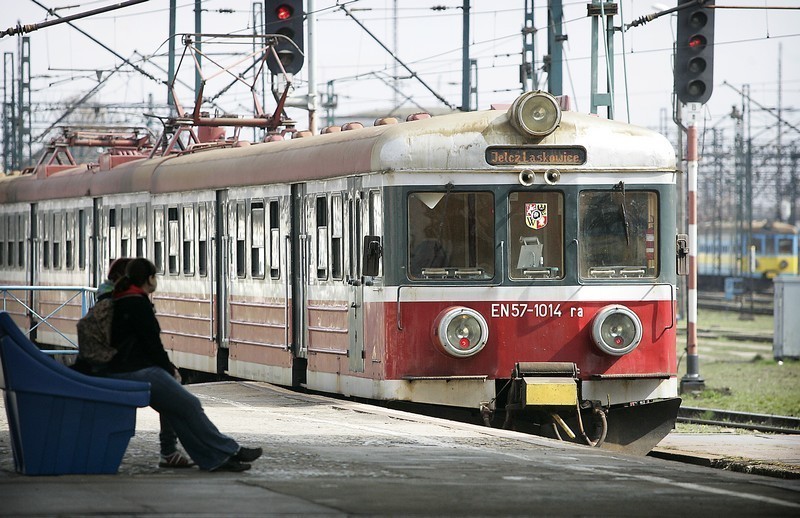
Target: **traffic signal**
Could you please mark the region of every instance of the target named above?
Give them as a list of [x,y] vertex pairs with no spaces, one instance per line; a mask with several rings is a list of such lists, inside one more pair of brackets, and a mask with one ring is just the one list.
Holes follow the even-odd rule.
[[674,86],[678,99],[684,103],[706,103],[710,97],[713,90],[714,25],[715,8],[708,8],[714,5],[714,0],[679,0],[678,8],[683,4],[695,4],[677,11],[677,34],[676,51],[674,67]]
[[[303,0],[285,0],[273,1],[267,0],[265,4],[265,25],[267,34],[276,34],[286,37],[278,39],[275,49],[285,71],[294,74],[300,71],[304,63],[304,23],[305,15],[303,7]],[[277,74],[283,72],[273,56],[269,56],[267,62],[268,67],[272,73]]]

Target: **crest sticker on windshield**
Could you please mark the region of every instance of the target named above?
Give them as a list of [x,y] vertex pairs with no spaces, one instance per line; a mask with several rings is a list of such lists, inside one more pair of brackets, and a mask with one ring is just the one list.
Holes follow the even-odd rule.
[[525,218],[527,226],[535,230],[541,229],[546,226],[548,221],[547,208],[547,203],[525,203]]

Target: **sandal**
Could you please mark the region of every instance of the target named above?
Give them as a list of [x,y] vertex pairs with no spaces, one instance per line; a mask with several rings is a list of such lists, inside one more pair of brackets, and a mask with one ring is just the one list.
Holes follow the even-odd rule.
[[159,464],[159,468],[189,468],[195,465],[189,458],[183,456],[180,452],[177,451],[167,456],[162,455]]

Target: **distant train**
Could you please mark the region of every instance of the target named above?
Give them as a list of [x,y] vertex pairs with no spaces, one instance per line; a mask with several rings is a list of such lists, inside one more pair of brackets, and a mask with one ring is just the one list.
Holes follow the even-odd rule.
[[[548,93],[526,92],[506,109],[461,113],[265,143],[196,144],[162,138],[160,149],[140,149],[135,137],[103,155],[97,164],[76,166],[45,159],[32,173],[0,179],[0,285],[98,285],[110,260],[124,256],[147,256],[157,264],[160,288],[154,295],[164,343],[176,365],[182,368],[376,400],[413,402],[468,409],[488,424],[514,426],[625,451],[647,451],[673,428],[679,405],[676,354],[676,266],[676,185],[675,151],[664,136],[631,125],[566,111]],[[49,320],[59,333],[40,325],[36,338],[42,344],[67,345],[60,333],[73,338],[81,307],[71,300]],[[59,291],[45,291],[30,300],[38,315],[48,315],[66,300]],[[7,308],[19,324],[31,326],[37,319],[10,301]]]
[[799,274],[798,265],[800,230],[796,226],[781,222],[761,220],[752,222],[750,230],[750,240],[748,245],[745,234],[747,228],[737,230],[733,223],[711,223],[701,226],[698,232],[698,273],[700,286],[705,288],[719,290],[723,289],[726,278],[753,278],[756,288],[763,289],[771,287],[773,279],[779,275],[795,275]]

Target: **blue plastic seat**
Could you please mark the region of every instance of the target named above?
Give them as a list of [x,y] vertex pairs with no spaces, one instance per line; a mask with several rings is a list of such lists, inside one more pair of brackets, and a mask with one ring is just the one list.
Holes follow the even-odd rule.
[[0,385],[4,391],[5,405],[9,424],[15,467],[20,474],[33,475],[116,473],[129,442],[135,431],[136,408],[148,406],[150,397],[149,383],[88,376],[79,373],[57,362],[39,350],[21,331],[6,312],[0,312]]

